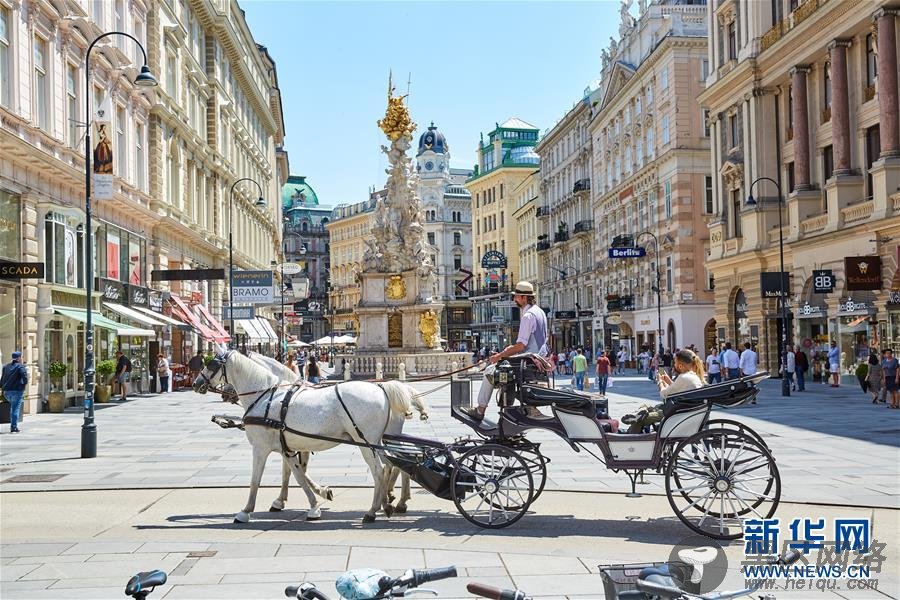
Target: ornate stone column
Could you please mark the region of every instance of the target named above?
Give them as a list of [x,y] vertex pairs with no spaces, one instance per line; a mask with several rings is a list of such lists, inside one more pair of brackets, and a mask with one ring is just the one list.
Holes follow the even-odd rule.
[[811,190],[810,177],[810,155],[808,109],[807,84],[807,75],[810,69],[808,65],[796,65],[790,72],[792,79],[793,109],[793,129],[795,190]]
[[898,70],[896,43],[895,17],[900,11],[894,9],[882,8],[876,12],[873,18],[877,25],[878,44],[877,63],[878,74],[877,81],[880,115],[880,130],[881,158],[900,156],[900,115],[900,103],[898,103]]
[[834,175],[843,175],[850,174],[852,170],[851,165],[850,116],[848,93],[847,60],[847,49],[850,45],[850,40],[836,39],[828,45],[831,62],[832,107],[832,125],[834,160]]

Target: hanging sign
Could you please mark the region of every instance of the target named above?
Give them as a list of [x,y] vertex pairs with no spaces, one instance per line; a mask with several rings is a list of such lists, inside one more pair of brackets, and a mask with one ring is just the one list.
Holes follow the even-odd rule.
[[846,288],[849,291],[880,290],[882,287],[882,278],[881,257],[877,256],[864,256],[860,257],[845,257],[845,266]]
[[265,304],[272,303],[274,299],[273,288],[273,276],[272,271],[233,271],[233,288],[232,292],[234,304]]
[[132,306],[141,306],[145,307],[148,306],[148,288],[130,284],[126,285],[129,303]]
[[482,269],[506,269],[508,264],[507,258],[501,251],[492,250],[487,252],[482,256],[481,263]]
[[91,127],[93,139],[92,156],[92,184],[91,197],[96,200],[111,200],[113,196],[113,162],[114,158],[113,145],[113,135],[111,118],[112,106],[110,95],[106,95],[96,110]]
[[813,270],[812,274],[813,278],[813,293],[823,294],[832,293],[834,289],[835,279],[832,270],[828,269],[826,270]]
[[764,298],[777,298],[789,294],[790,288],[789,275],[785,272],[780,272],[780,278],[778,272],[760,272],[760,281],[762,296]]
[[104,278],[99,278],[98,289],[101,293],[105,301],[122,304],[125,303],[127,297],[124,285],[120,282],[115,280]]

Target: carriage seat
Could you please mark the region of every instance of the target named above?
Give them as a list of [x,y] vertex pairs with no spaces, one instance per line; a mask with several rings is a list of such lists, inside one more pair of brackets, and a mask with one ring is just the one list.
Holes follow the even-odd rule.
[[758,382],[768,376],[765,372],[756,375],[744,377],[736,380],[731,380],[671,395],[666,400],[664,410],[666,416],[710,403],[725,406],[732,406],[740,404],[754,397],[759,391],[757,386]]
[[575,411],[580,411],[589,409],[593,410],[594,402],[592,395],[575,391],[568,391],[557,390],[540,386],[526,385],[522,386],[521,401],[524,405],[535,406],[535,407],[555,405],[559,408]]

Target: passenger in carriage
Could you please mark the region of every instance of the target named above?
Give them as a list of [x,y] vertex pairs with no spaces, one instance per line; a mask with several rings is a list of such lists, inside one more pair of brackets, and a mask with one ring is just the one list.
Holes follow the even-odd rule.
[[699,388],[704,386],[705,376],[703,361],[693,352],[687,349],[681,349],[674,355],[674,369],[676,376],[674,380],[663,370],[658,370],[657,381],[661,396],[664,400],[670,395]]

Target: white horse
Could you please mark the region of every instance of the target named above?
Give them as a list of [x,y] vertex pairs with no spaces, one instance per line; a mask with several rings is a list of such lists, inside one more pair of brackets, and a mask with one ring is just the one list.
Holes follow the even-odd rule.
[[[403,383],[393,381],[376,384],[351,381],[328,388],[307,389],[294,395],[289,401],[284,419],[286,427],[304,433],[329,438],[319,439],[284,431],[287,446],[293,451],[310,452],[325,450],[346,441],[357,443],[373,477],[374,489],[372,505],[363,518],[364,523],[373,522],[379,506],[389,516],[393,511],[386,494],[387,476],[380,454],[364,444],[378,444],[387,430],[399,431],[416,393],[413,388]],[[280,420],[281,400],[288,390],[279,386],[281,378],[237,351],[220,348],[215,357],[194,380],[194,391],[205,394],[209,387],[229,382],[235,389],[246,416]],[[251,485],[247,505],[235,517],[235,522],[248,522],[253,508],[268,453],[282,451],[279,432],[276,428],[245,423],[245,432],[253,449],[253,463]],[[290,467],[301,486],[306,479],[298,465],[291,463]],[[268,397],[272,389],[273,399],[269,404]]]

